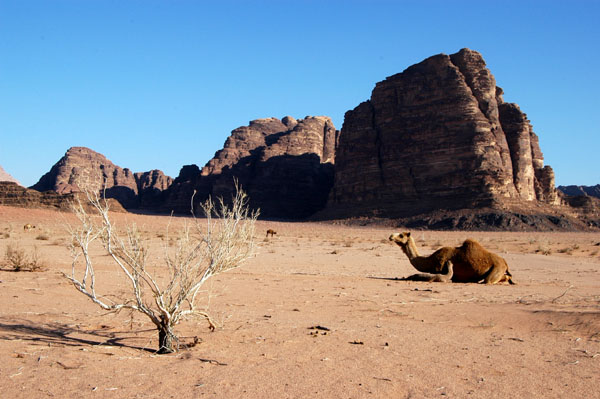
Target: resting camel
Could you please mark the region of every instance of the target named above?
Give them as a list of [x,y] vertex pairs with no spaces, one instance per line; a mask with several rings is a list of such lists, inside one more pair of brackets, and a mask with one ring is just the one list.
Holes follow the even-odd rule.
[[438,274],[443,272],[447,262],[451,262],[453,267],[452,282],[478,282],[483,280],[485,284],[492,284],[503,282],[514,283],[506,261],[501,257],[486,250],[476,241],[468,239],[459,247],[442,247],[429,256],[420,256],[410,232],[394,233],[388,238],[399,246],[407,256],[414,267],[421,272]]
[[35,226],[31,224],[25,224],[23,227],[24,231],[27,231],[36,227],[37,226]]

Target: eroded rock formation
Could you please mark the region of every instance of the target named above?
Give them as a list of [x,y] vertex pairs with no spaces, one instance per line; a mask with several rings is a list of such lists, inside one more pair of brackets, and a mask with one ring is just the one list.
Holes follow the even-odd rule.
[[114,164],[103,155],[85,147],[72,147],[66,153],[32,188],[42,192],[51,190],[61,194],[81,191],[77,185],[78,178],[85,175],[93,179],[99,178],[104,184],[107,198],[113,198],[117,200],[126,208],[137,208],[144,205],[151,206],[160,202],[160,195],[170,184],[172,179],[159,170],[135,174],[126,168],[122,168]]
[[[70,211],[72,203],[76,200],[76,193],[70,193],[60,194],[54,191],[50,191],[40,192],[36,190],[23,187],[14,182],[0,181],[0,205],[29,208],[39,208],[56,209],[64,211]],[[109,198],[110,210],[118,212],[125,212],[125,210],[118,201]]]
[[17,180],[8,173],[0,166],[0,182],[6,181],[7,182],[13,182],[19,184],[20,184]]
[[502,207],[525,202],[559,203],[554,186],[554,175],[551,168],[543,165],[543,158],[538,141],[526,116],[516,104],[504,103],[500,89],[480,54],[467,48],[452,55],[441,54],[429,58],[376,84],[370,99],[346,113],[336,154],[335,181],[326,214],[336,217],[367,215],[401,217],[415,215],[439,209],[463,209],[487,207]]
[[228,200],[234,192],[234,178],[249,195],[251,208],[260,208],[262,216],[294,219],[307,217],[324,207],[333,182],[333,164],[338,133],[329,117],[308,117],[298,120],[288,116],[280,120],[276,118],[258,119],[234,130],[226,141],[223,148],[201,170],[195,165],[184,166],[167,193],[167,201],[163,209],[185,213],[190,211],[190,200],[192,193],[196,190],[195,203],[203,201],[210,195],[214,198],[221,197]]
[[593,186],[579,186],[575,185],[563,186],[559,186],[558,189],[565,194],[571,196],[592,196],[600,199],[600,184]]
[[21,186],[14,182],[9,182],[5,181],[0,183],[0,204],[11,206],[37,208],[53,208],[65,210],[69,209],[69,202],[75,198],[70,194],[59,194],[53,191],[44,192],[42,193],[36,190],[26,188]]
[[172,183],[173,179],[159,170],[155,169],[148,172],[139,172],[134,174],[137,190],[138,203],[140,208],[154,208],[161,205],[163,198],[163,193]]

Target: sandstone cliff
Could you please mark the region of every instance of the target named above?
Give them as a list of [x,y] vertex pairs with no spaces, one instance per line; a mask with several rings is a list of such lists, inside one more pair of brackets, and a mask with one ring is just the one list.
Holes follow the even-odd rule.
[[[43,208],[56,209],[66,211],[71,211],[71,203],[76,200],[76,193],[59,194],[54,191],[50,191],[40,192],[36,190],[23,187],[13,182],[2,181],[0,184],[0,205],[29,208]],[[116,212],[125,212],[125,210],[118,201],[109,198],[109,203],[111,211]]]
[[103,155],[85,147],[72,147],[66,153],[32,188],[42,192],[51,190],[61,194],[71,193],[80,191],[76,183],[80,176],[87,175],[93,178],[97,177],[103,180],[107,198],[113,198],[117,200],[126,208],[135,208],[156,205],[160,200],[162,193],[170,184],[172,179],[158,170],[142,173],[132,173],[128,168],[124,169],[114,164]]
[[229,199],[234,191],[234,178],[249,195],[251,208],[260,208],[262,217],[295,218],[305,218],[324,207],[333,181],[333,164],[338,133],[329,117],[308,117],[298,120],[288,116],[280,120],[276,118],[258,119],[234,130],[226,141],[223,148],[201,170],[195,165],[185,166],[166,193],[167,199],[163,210],[172,210],[189,214],[191,194],[196,190],[195,203],[203,201],[209,196]]
[[74,198],[72,194],[59,194],[53,191],[44,192],[42,193],[36,190],[25,188],[13,182],[0,182],[0,205],[34,208],[54,208],[64,210],[70,209],[70,203]]
[[137,191],[138,207],[143,209],[154,208],[161,205],[164,200],[164,192],[172,183],[173,179],[162,172],[162,171],[154,169],[148,172],[139,172],[134,174]]
[[13,182],[19,184],[20,184],[17,180],[8,173],[0,166],[0,182],[6,181],[7,182]]
[[600,185],[590,186],[582,186],[570,185],[568,186],[559,186],[558,189],[565,194],[571,196],[591,196],[595,197],[600,198]]
[[347,112],[340,135],[335,167],[335,183],[331,193],[326,214],[335,217],[366,215],[389,217],[405,217],[441,209],[504,208],[513,204],[530,203],[558,204],[552,168],[543,165],[543,158],[538,141],[526,116],[516,104],[503,103],[502,92],[480,54],[467,48],[449,56],[442,54],[431,57],[377,84],[369,100]]

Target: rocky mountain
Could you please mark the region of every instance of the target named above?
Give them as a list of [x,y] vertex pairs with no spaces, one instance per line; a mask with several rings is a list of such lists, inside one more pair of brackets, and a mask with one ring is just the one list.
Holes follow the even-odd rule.
[[174,179],[169,176],[165,175],[162,171],[155,169],[148,172],[138,172],[133,174],[136,182],[137,190],[138,207],[143,209],[154,208],[161,205],[164,198],[164,192],[172,183]]
[[93,179],[98,178],[105,183],[101,187],[106,189],[106,196],[117,200],[126,208],[134,208],[156,206],[161,200],[162,193],[171,183],[172,179],[159,170],[141,173],[133,173],[128,168],[124,169],[114,164],[103,155],[85,147],[72,147],[66,153],[31,189],[43,192],[51,190],[61,194],[76,192],[80,191],[76,183],[79,177],[86,175]]
[[42,193],[36,190],[26,188],[21,186],[14,182],[0,181],[0,205],[4,205],[21,207],[40,208],[54,208],[64,210],[69,209],[69,202],[75,198],[70,194],[59,194],[53,191],[50,191]]
[[376,84],[370,99],[346,113],[336,154],[335,181],[324,217],[350,217],[360,215],[370,215],[386,217],[406,217],[442,209],[452,210],[490,207],[499,209],[521,204],[559,204],[560,200],[554,187],[554,174],[550,166],[544,166],[538,138],[525,114],[515,104],[503,102],[502,92],[480,54],[467,48],[455,54],[434,56]]
[[567,195],[572,196],[590,196],[600,198],[600,185],[590,186],[582,186],[571,185],[567,186],[558,186],[558,190]]
[[249,195],[251,208],[260,208],[262,217],[294,218],[306,218],[325,206],[329,192],[333,184],[333,166],[338,133],[329,117],[308,117],[298,120],[288,116],[280,120],[276,118],[257,119],[232,131],[224,146],[201,170],[195,165],[184,166],[180,173],[166,193],[166,201],[162,210],[173,210],[184,213],[190,213],[190,199],[195,189],[197,193],[195,199],[196,204],[206,199],[210,195],[214,198],[221,197],[226,200],[234,193],[235,178]]
[[0,166],[0,182],[6,181],[7,182],[14,182],[18,184],[20,184],[17,180],[8,173]]
[[[54,191],[50,191],[40,192],[36,190],[23,187],[14,182],[0,181],[0,205],[4,205],[17,207],[34,208],[46,208],[67,211],[71,210],[71,204],[75,199],[76,193],[59,194]],[[109,198],[110,210],[118,212],[125,212],[125,210],[118,201]]]
[[330,118],[310,116],[297,120],[291,117],[256,119],[232,131],[221,150],[201,168],[196,165],[185,165],[174,180],[157,170],[137,174],[115,165],[102,155],[83,147],[73,147],[33,188],[40,191],[53,190],[59,193],[77,192],[76,179],[84,174],[101,176],[105,181],[107,196],[115,198],[126,207],[189,214],[193,197],[195,211],[200,211],[199,204],[209,197],[231,199],[237,182],[249,194],[250,208],[260,208],[262,217],[285,219],[343,219],[348,223],[379,222],[400,224],[409,228],[531,230],[581,230],[600,227],[600,199],[590,196],[600,188],[563,188],[567,195],[555,190],[553,169],[545,164],[538,137],[526,115],[517,104],[504,102],[502,91],[479,52],[463,49],[455,54],[433,56],[376,84],[369,99],[346,113],[342,130],[337,132]]

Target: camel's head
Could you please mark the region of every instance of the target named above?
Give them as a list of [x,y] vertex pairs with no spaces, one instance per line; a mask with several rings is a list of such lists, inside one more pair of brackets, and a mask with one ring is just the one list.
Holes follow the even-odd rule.
[[389,240],[393,242],[402,247],[406,246],[410,240],[411,234],[410,232],[402,232],[400,233],[395,233],[391,235],[390,234]]

